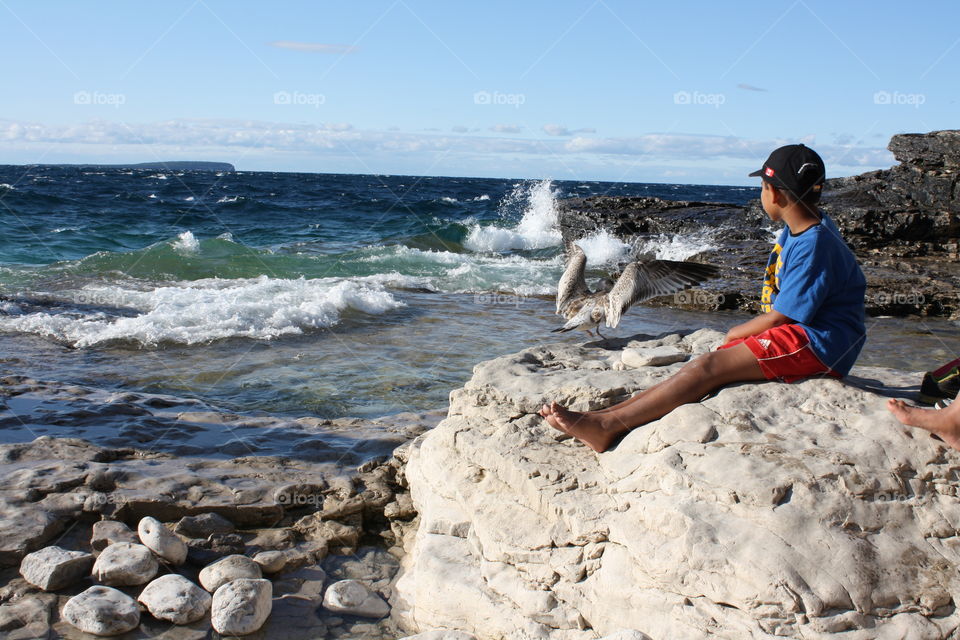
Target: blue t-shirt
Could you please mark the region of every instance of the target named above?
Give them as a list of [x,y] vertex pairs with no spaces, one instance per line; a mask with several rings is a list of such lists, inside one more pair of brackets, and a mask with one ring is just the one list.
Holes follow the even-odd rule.
[[806,331],[812,350],[823,363],[839,374],[846,375],[854,364],[865,342],[864,303],[866,284],[864,275],[833,221],[821,211],[821,223],[795,235],[785,226],[768,260],[760,306],[764,312],[775,310],[789,317]]

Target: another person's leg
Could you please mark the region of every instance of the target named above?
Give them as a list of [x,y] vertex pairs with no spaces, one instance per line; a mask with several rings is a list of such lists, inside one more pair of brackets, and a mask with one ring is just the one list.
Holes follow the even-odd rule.
[[575,412],[553,403],[542,408],[540,414],[555,428],[571,435],[598,452],[606,451],[615,440],[628,431],[663,416],[683,404],[698,401],[713,390],[733,382],[767,380],[758,363],[757,358],[744,343],[730,348],[705,354],[688,363],[675,375],[636,396],[600,412]]
[[887,407],[902,424],[909,426],[921,428],[937,435],[947,444],[955,449],[960,450],[960,400],[955,401],[943,409],[925,409],[911,406],[898,399],[890,399]]

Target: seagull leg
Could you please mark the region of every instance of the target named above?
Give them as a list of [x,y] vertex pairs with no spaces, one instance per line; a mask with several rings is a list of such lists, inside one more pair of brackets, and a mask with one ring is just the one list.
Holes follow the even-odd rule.
[[600,333],[600,327],[599,324],[596,328],[597,335],[605,340],[608,339]]

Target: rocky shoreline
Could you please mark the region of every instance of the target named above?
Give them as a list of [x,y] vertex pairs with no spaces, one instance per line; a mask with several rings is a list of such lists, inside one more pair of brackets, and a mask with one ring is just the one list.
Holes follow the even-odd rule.
[[[801,637],[807,638],[948,637],[960,628],[954,597],[960,587],[960,509],[957,505],[959,454],[895,421],[884,408],[885,397],[908,397],[918,389],[918,374],[857,367],[849,379],[732,386],[630,434],[612,451],[599,455],[548,427],[535,413],[543,401],[556,400],[583,409],[607,406],[670,375],[688,359],[717,345],[723,334],[702,330],[686,335],[637,336],[583,344],[547,344],[478,364],[466,386],[453,392],[447,415],[407,416],[398,447],[350,467],[310,459],[310,455],[219,457],[97,445],[77,438],[42,436],[28,443],[0,445],[0,469],[7,481],[1,491],[0,628],[7,638],[89,638],[73,626],[83,622],[80,605],[109,588],[117,602],[142,602],[126,638],[203,639],[224,619],[223,602],[248,601],[258,593],[267,616],[250,638],[419,638],[423,640],[740,638]],[[213,595],[212,613],[195,604],[192,622],[172,623],[143,585],[111,584],[111,573],[85,564],[66,585],[58,582],[73,563],[100,561],[113,545],[141,546],[153,549],[158,563],[147,587],[161,580]],[[7,392],[63,394],[70,386],[8,377]],[[228,599],[210,575],[218,561],[244,565],[224,583],[240,594]],[[39,570],[30,554],[39,550],[62,558],[63,568]],[[43,418],[67,426],[80,413],[76,404]],[[157,396],[127,394],[120,404],[151,406]],[[184,558],[168,555],[158,538],[183,546]],[[221,423],[265,419],[222,414]]]
[[[211,564],[228,557],[248,558],[271,583],[270,615],[252,638],[396,638],[403,635],[385,612],[366,609],[366,616],[322,599],[332,584],[351,579],[386,602],[402,551],[398,541],[415,518],[401,471],[409,442],[438,423],[440,414],[403,414],[384,421],[290,419],[223,414],[189,400],[148,394],[111,394],[94,389],[21,377],[2,378],[5,410],[0,419],[6,429],[84,432],[83,425],[96,424],[87,434],[92,440],[42,435],[26,443],[0,445],[0,473],[6,480],[0,492],[0,596],[0,628],[5,638],[87,637],[66,620],[84,620],[65,608],[70,600],[99,585],[114,590],[113,599],[143,598],[144,584],[116,584],[102,571],[88,565],[68,583],[45,590],[25,578],[45,574],[24,567],[57,563],[32,559],[37,551],[49,553],[57,548],[97,560],[115,544],[147,545],[143,523],[184,549],[185,557],[173,559],[157,554],[149,580],[180,576],[197,587]],[[119,637],[203,638],[210,632],[211,614],[178,626],[143,611],[137,629]],[[211,439],[216,431],[223,441],[243,441],[254,449],[270,449],[259,437],[265,434],[292,444],[289,454],[231,456],[232,447],[200,451],[188,441]],[[139,443],[136,447],[109,445],[113,440]]]
[[[960,256],[958,252],[960,233],[960,131],[951,130],[893,136],[888,147],[900,163],[890,169],[826,181],[821,207],[834,218],[858,258],[867,278],[867,314],[960,317]],[[704,218],[725,220],[721,247],[691,258],[720,265],[722,278],[686,295],[655,300],[651,303],[697,309],[740,309],[754,313],[759,305],[759,276],[767,258],[770,241],[769,223],[757,200],[743,206],[716,203],[671,201],[648,197],[595,197],[560,201],[560,227],[565,240],[575,240],[604,228],[629,243],[653,234],[688,234],[702,230]]]

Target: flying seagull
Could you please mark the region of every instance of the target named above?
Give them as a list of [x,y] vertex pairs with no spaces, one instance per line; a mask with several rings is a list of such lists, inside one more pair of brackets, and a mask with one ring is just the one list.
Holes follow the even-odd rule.
[[601,322],[612,328],[617,327],[622,316],[632,305],[656,296],[675,293],[716,276],[719,270],[716,266],[698,263],[666,260],[638,261],[630,262],[623,270],[616,282],[606,279],[597,291],[591,292],[585,280],[586,255],[578,245],[569,242],[566,267],[558,286],[556,313],[567,319],[566,324],[552,332],[565,332],[582,328],[591,336],[590,330],[595,328],[602,338],[599,329]]

